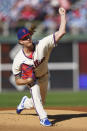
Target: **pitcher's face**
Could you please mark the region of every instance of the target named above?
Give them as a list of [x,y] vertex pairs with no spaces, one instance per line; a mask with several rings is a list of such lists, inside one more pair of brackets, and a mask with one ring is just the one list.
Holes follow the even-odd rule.
[[29,36],[25,36],[23,39],[19,40],[19,43],[23,45],[25,47],[31,47],[32,45],[32,36],[28,35]]

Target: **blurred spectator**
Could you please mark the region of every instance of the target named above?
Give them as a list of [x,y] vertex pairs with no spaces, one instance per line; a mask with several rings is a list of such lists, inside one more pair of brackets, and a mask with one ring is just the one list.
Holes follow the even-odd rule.
[[57,24],[53,15],[46,15],[45,20],[41,23],[40,27],[44,33],[49,33],[50,34],[54,32],[57,28]]
[[67,10],[69,10],[71,6],[70,1],[68,0],[57,0],[59,1],[59,5]]
[[77,9],[71,11],[68,15],[68,20],[67,24],[69,28],[71,33],[74,34],[82,33],[86,32],[86,27],[87,23],[86,19],[87,17],[87,13],[86,8],[82,7],[81,8],[77,8]]
[[33,20],[38,16],[36,15],[38,15],[36,10],[28,5],[27,5],[23,8],[22,8],[19,15],[19,19]]
[[59,0],[51,0],[50,3],[52,7],[58,7],[59,5]]
[[14,29],[18,28],[19,25],[20,27],[22,21],[24,20],[25,25],[27,25],[27,22],[32,22],[36,23],[38,28],[40,27],[40,29],[44,32],[48,32],[49,29],[49,33],[54,32],[58,27],[60,20],[59,16],[54,15],[58,12],[58,8],[61,6],[65,8],[67,12],[67,31],[74,34],[80,33],[84,33],[87,32],[87,0],[0,0],[0,20],[2,23],[0,27],[0,33],[3,29],[4,31],[5,32],[9,32],[7,30],[11,31],[11,33],[17,31]]

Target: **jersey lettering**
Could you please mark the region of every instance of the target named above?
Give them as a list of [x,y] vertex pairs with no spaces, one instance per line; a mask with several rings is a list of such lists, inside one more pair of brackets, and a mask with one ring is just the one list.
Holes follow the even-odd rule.
[[44,61],[45,57],[44,57],[39,61],[40,60],[35,60],[34,63],[34,68],[36,68]]

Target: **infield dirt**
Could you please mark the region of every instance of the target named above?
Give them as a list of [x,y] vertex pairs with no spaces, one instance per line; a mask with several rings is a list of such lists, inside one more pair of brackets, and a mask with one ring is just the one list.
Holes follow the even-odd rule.
[[59,109],[53,108],[53,109],[48,108],[48,109],[45,110],[47,111],[49,120],[52,122],[53,126],[49,127],[43,127],[40,123],[38,116],[37,116],[35,111],[34,109],[30,110],[23,110],[21,114],[19,115],[16,114],[16,110],[12,109],[1,109],[0,112],[0,131],[38,131],[36,130],[41,131],[87,131],[87,114],[86,109],[82,111],[82,108],[80,108],[80,111],[75,111],[75,107],[73,112],[71,109],[72,108],[63,108],[65,109],[61,108],[62,109],[58,108]]

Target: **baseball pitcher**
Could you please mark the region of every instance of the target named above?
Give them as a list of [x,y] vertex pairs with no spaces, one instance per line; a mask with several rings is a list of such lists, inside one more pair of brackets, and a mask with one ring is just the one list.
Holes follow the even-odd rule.
[[33,107],[34,107],[40,119],[40,124],[42,124],[44,126],[50,126],[52,125],[50,121],[48,120],[47,115],[43,107],[44,102],[45,104],[45,99],[47,91],[48,85],[48,62],[50,54],[53,48],[56,47],[58,42],[62,36],[66,33],[65,29],[66,25],[66,13],[64,8],[59,8],[59,12],[61,19],[59,30],[53,34],[50,35],[40,40],[36,43],[35,44],[32,40],[32,36],[34,32],[34,28],[32,27],[28,30],[26,27],[19,29],[18,33],[17,33],[19,45],[20,43],[23,47],[18,53],[15,57],[13,63],[12,69],[15,76],[15,80],[17,85],[27,85],[30,90],[31,95],[31,99],[26,96],[23,97],[20,103],[17,108],[17,113],[20,114],[22,110],[27,108],[29,109]]

